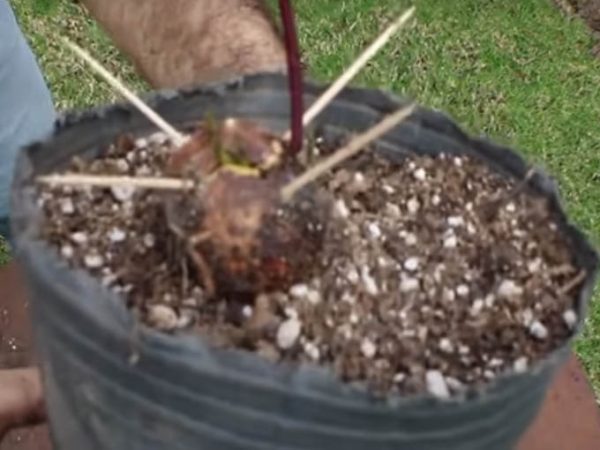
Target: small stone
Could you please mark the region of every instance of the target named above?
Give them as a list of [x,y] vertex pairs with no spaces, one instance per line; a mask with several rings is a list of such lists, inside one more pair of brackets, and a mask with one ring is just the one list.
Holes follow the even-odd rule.
[[459,380],[453,377],[446,377],[445,380],[447,385],[452,391],[457,392],[463,391],[465,387],[463,383]]
[[481,299],[476,299],[473,303],[470,310],[470,314],[474,316],[475,316],[479,315],[482,310],[484,306],[484,301]]
[[359,320],[359,318],[357,314],[353,311],[350,315],[349,318],[349,322],[354,325],[358,324]]
[[242,309],[242,314],[244,317],[244,318],[248,319],[252,317],[254,311],[251,305],[245,305]]
[[488,362],[488,366],[492,368],[498,368],[504,365],[504,361],[502,359],[494,357]]
[[436,194],[432,196],[431,201],[432,205],[434,206],[438,206],[441,202],[441,197],[438,195]]
[[488,380],[491,380],[495,378],[496,376],[494,372],[488,369],[486,369],[483,373],[484,378]]
[[533,319],[533,311],[529,308],[527,308],[522,311],[521,315],[521,319],[522,323],[526,326],[528,326],[532,323]]
[[174,309],[168,306],[164,305],[154,305],[149,307],[148,314],[148,322],[154,327],[160,330],[167,331],[172,330],[176,328],[178,324],[178,318],[176,313]]
[[319,291],[314,289],[309,289],[308,294],[307,292],[306,298],[310,304],[315,305],[319,304],[320,303],[322,299],[321,295]]
[[540,258],[535,258],[535,259],[529,262],[528,261],[527,268],[528,266],[528,271],[533,274],[537,273],[541,269],[542,263],[542,259]]
[[61,247],[61,254],[63,258],[68,259],[72,258],[74,254],[74,250],[73,247],[67,244],[66,244]]
[[513,280],[507,279],[501,282],[498,288],[497,293],[499,297],[506,299],[512,299],[519,296],[523,295],[523,288],[515,283]]
[[87,268],[91,269],[95,269],[100,268],[104,264],[104,260],[101,255],[95,254],[89,254],[84,257],[84,263]]
[[404,236],[404,240],[407,246],[413,246],[417,244],[418,240],[415,234],[411,233],[407,233],[405,237]]
[[548,333],[549,334],[547,329],[539,320],[535,320],[530,324],[529,329],[529,333],[536,338],[540,340],[544,340],[548,337]]
[[464,225],[464,219],[460,216],[452,216],[447,218],[447,222],[450,227],[459,227],[463,225]]
[[314,361],[318,361],[320,358],[320,351],[319,349],[314,343],[310,342],[306,342],[304,345],[304,352]]
[[350,216],[350,212],[346,204],[343,199],[339,199],[335,202],[334,207],[334,211],[337,216],[338,217],[344,219],[349,217]]
[[377,353],[377,349],[375,345],[370,339],[366,338],[364,338],[361,343],[361,352],[365,357],[370,359],[374,357]]
[[61,212],[65,215],[71,215],[75,212],[75,208],[73,202],[71,198],[65,198],[60,200],[60,206]]
[[414,198],[409,199],[407,203],[407,206],[409,213],[414,214],[418,212],[420,208],[420,203],[417,199],[413,197]]
[[449,302],[454,301],[456,297],[455,291],[451,289],[447,288],[444,288],[442,295],[443,300]]
[[444,239],[443,246],[446,248],[456,248],[458,243],[457,237],[454,235],[450,235]]
[[382,236],[382,232],[379,226],[376,222],[370,222],[367,226],[367,230],[369,234],[371,239],[376,240],[380,238]]
[[413,257],[409,258],[405,261],[403,267],[404,265],[405,270],[412,272],[416,271],[419,267],[420,262],[418,258],[416,257]]
[[477,231],[475,227],[471,222],[467,222],[467,232],[471,235],[472,235],[476,234],[476,230]]
[[382,185],[382,190],[388,194],[394,194],[396,191],[392,186],[385,184]]
[[196,312],[192,310],[188,309],[182,309],[178,318],[175,328],[180,329],[184,329],[189,327],[193,324],[196,319]]
[[417,168],[413,173],[414,178],[420,181],[424,181],[426,179],[427,175],[426,171],[422,168]]
[[466,355],[470,353],[470,349],[468,346],[460,344],[458,348],[458,351],[460,355]]
[[575,311],[571,309],[569,309],[564,312],[562,316],[565,323],[567,327],[571,330],[572,330],[576,327],[578,319],[578,317]]
[[454,165],[457,167],[462,167],[463,163],[462,159],[459,157],[454,157],[453,160]]
[[284,350],[290,349],[294,346],[300,335],[301,330],[302,326],[300,321],[295,318],[290,318],[282,323],[279,327],[277,332],[276,339],[278,347]]
[[305,298],[308,294],[309,289],[307,285],[302,283],[303,284],[298,284],[294,285],[290,288],[289,293],[292,297],[297,299],[301,299]]
[[367,293],[373,296],[377,295],[379,292],[379,290],[375,280],[370,274],[369,270],[366,266],[361,269],[361,277],[363,286]]
[[454,351],[454,347],[450,339],[446,338],[442,338],[439,342],[439,347],[442,352],[447,353],[453,353]]
[[148,140],[145,138],[137,138],[134,144],[137,149],[142,149],[147,147],[148,145]]
[[121,173],[126,174],[129,170],[129,165],[126,159],[117,159],[115,162],[116,169]]
[[72,233],[70,237],[72,241],[78,244],[82,245],[87,243],[88,241],[88,235],[84,232],[74,232],[76,233]]
[[132,198],[135,191],[135,187],[126,185],[121,185],[119,186],[113,186],[111,189],[112,194],[117,201],[123,202],[130,201]]
[[126,238],[126,233],[124,230],[115,227],[110,230],[108,234],[109,240],[114,243],[116,243],[123,242]]
[[450,393],[446,382],[441,372],[436,370],[431,370],[426,372],[426,384],[428,392],[437,398],[446,399],[450,397]]
[[511,202],[507,204],[505,208],[507,212],[512,213],[516,212],[516,205],[512,202]]
[[527,357],[523,356],[516,359],[513,363],[513,370],[517,373],[523,373],[527,371],[528,367],[528,361]]
[[456,289],[456,292],[458,296],[463,297],[467,297],[470,291],[470,290],[468,286],[464,284],[460,284]]
[[401,211],[398,205],[391,203],[388,202],[386,205],[386,213],[391,217],[395,219],[397,219],[401,217]]
[[489,294],[485,297],[484,302],[486,307],[491,308],[494,306],[495,302],[495,297],[493,294]]
[[285,315],[290,319],[297,319],[298,317],[298,313],[296,309],[292,307],[286,307],[284,310]]
[[401,280],[400,287],[400,291],[404,293],[412,292],[420,288],[420,283],[418,279],[409,277],[406,277]]
[[154,247],[156,240],[154,235],[150,233],[148,233],[144,235],[143,240],[145,247],[150,248]]
[[396,373],[393,378],[394,383],[399,384],[403,383],[404,382],[406,378],[406,374],[401,372],[397,373]]
[[346,273],[346,277],[349,282],[356,285],[359,282],[360,278],[359,274],[356,268],[355,267],[350,267],[347,271]]

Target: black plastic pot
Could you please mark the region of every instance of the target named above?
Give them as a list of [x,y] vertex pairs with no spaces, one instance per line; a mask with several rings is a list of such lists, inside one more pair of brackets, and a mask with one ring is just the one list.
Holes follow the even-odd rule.
[[[53,249],[36,238],[40,221],[31,177],[63,168],[72,156],[94,157],[121,132],[148,133],[153,127],[129,106],[117,105],[62,119],[52,139],[29,148],[20,160],[13,195],[13,224],[17,254],[30,286],[37,336],[44,370],[52,435],[57,449],[153,450],[158,449],[267,449],[280,450],[305,449],[486,450],[511,448],[536,414],[553,373],[562,364],[568,351],[567,344],[523,374],[502,376],[482,391],[471,391],[465,398],[442,402],[428,396],[389,399],[388,403],[376,403],[367,393],[342,384],[325,370],[309,367],[276,366],[244,352],[215,350],[193,335],[169,336],[143,328],[139,349],[142,358],[133,366],[129,361],[133,321],[122,300],[84,272],[69,270]],[[259,119],[277,131],[287,126],[288,103],[286,79],[278,76],[256,76],[222,85],[154,96],[150,101],[170,122],[180,125],[196,122],[209,112],[216,117],[231,115]],[[397,161],[408,153],[435,154],[440,152],[477,155],[507,177],[523,178],[527,170],[526,163],[512,151],[466,135],[449,119],[438,112],[420,109],[410,119],[378,142],[378,150]],[[404,102],[393,96],[374,90],[354,89],[345,91],[321,116],[316,125],[327,139],[365,129]],[[548,196],[561,221],[564,233],[570,238],[579,265],[587,270],[587,279],[579,294],[577,307],[581,318],[592,290],[599,259],[582,234],[566,221],[553,182],[541,172],[531,179],[531,188]],[[307,84],[307,101],[312,101],[322,88]]]

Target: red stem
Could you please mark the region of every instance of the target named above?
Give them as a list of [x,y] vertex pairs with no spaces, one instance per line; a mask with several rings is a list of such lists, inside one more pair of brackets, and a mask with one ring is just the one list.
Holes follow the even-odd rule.
[[279,6],[283,28],[284,40],[286,50],[288,71],[289,89],[291,101],[291,138],[290,149],[293,155],[301,151],[303,140],[303,126],[302,122],[303,108],[303,88],[302,71],[298,39],[293,9],[289,0],[279,0]]

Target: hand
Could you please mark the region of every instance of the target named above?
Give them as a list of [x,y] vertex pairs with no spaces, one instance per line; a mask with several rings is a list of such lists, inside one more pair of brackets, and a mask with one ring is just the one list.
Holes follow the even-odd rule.
[[4,436],[11,428],[39,423],[46,419],[42,387],[39,370],[35,368],[0,370],[0,443]]

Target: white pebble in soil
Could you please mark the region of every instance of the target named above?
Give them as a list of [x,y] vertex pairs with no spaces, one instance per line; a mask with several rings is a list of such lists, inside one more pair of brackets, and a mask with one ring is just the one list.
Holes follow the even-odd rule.
[[444,240],[443,245],[445,248],[450,248],[448,249],[456,248],[458,244],[458,241],[456,236],[452,234],[452,235],[447,236]]
[[355,267],[350,267],[346,272],[346,277],[349,282],[355,285],[360,281],[360,277],[358,271]]
[[302,284],[297,284],[292,286],[289,291],[289,294],[294,298],[298,299],[302,299],[306,297],[309,289],[307,284],[301,283]]
[[509,300],[522,295],[523,293],[523,288],[515,283],[514,281],[509,279],[505,279],[499,284],[497,292],[498,296],[505,299],[509,299]]
[[411,257],[404,261],[404,269],[410,272],[412,272],[416,271],[419,267],[420,263],[419,258],[415,257]]
[[349,217],[350,213],[350,212],[344,200],[340,199],[335,202],[334,207],[334,214],[339,218],[340,218],[344,219]]
[[417,290],[420,286],[420,283],[418,279],[410,277],[403,277],[400,283],[400,291],[404,293],[412,292]]
[[149,248],[153,248],[156,242],[156,239],[154,235],[150,233],[148,233],[144,235],[143,240],[145,247]]
[[442,338],[439,342],[439,347],[442,352],[447,353],[449,354],[454,352],[454,346],[450,340],[451,339],[446,338]]
[[314,361],[318,361],[320,358],[320,351],[319,349],[314,343],[310,342],[306,342],[304,345],[304,352]]
[[247,319],[251,318],[253,314],[253,310],[252,306],[248,305],[245,305],[242,309],[242,313],[243,317]]
[[367,226],[367,231],[369,235],[369,237],[373,240],[377,240],[381,238],[382,234],[382,233],[381,229],[378,223],[374,222],[370,222]]
[[126,239],[127,235],[125,231],[119,228],[115,227],[109,231],[108,236],[110,241],[114,243],[117,243],[122,242]]
[[530,324],[529,329],[529,333],[534,337],[537,339],[541,340],[545,340],[548,336],[548,330],[539,320],[535,320]]
[[447,383],[444,377],[440,371],[435,370],[431,370],[426,373],[426,384],[428,392],[434,396],[441,399],[445,399],[449,398],[450,394]]
[[70,215],[74,214],[75,210],[75,207],[71,198],[65,198],[60,200],[60,207],[62,214],[66,215]]
[[469,294],[470,290],[468,286],[464,284],[460,284],[456,289],[456,292],[458,296],[463,297],[467,297]]
[[66,244],[61,247],[61,254],[63,258],[68,259],[72,258],[74,254],[74,250],[72,246],[67,244]]
[[365,291],[370,295],[374,296],[378,294],[379,290],[377,284],[375,280],[371,275],[367,266],[363,266],[361,270],[361,278]]
[[505,206],[506,211],[510,213],[512,213],[516,212],[516,206],[512,201]]
[[415,234],[411,233],[407,233],[404,238],[405,244],[408,246],[413,246],[417,244],[418,240]]
[[417,168],[413,173],[413,175],[416,180],[423,181],[427,178],[427,174],[424,168]]
[[284,312],[287,318],[292,319],[298,319],[298,311],[294,308],[290,306],[284,309]]
[[277,344],[280,349],[286,350],[292,348],[296,343],[300,335],[302,326],[301,322],[297,318],[292,318],[283,322],[279,327],[277,331],[276,340]]
[[374,343],[369,339],[368,338],[364,338],[361,343],[360,349],[362,354],[367,358],[371,359],[372,358],[376,355],[377,351],[377,349]]
[[449,226],[454,228],[459,227],[464,225],[464,219],[460,216],[452,216],[447,218],[447,222]]
[[87,233],[83,232],[75,232],[70,235],[70,239],[75,243],[81,245],[85,245],[88,241],[88,237]]
[[392,218],[397,219],[401,217],[401,211],[398,205],[391,203],[387,202],[385,210],[387,215],[388,215]]
[[516,359],[513,363],[513,370],[517,373],[523,373],[527,371],[528,365],[528,361],[527,357],[523,356]]
[[420,203],[417,199],[413,197],[414,198],[409,199],[407,203],[407,208],[409,212],[409,213],[414,214],[418,212],[420,208]]
[[481,312],[484,306],[484,301],[481,299],[476,299],[472,304],[470,310],[470,314],[473,316],[478,316]]
[[434,206],[438,206],[441,202],[441,197],[438,195],[436,194],[432,196],[431,201],[432,205]]
[[104,264],[104,260],[101,255],[93,253],[89,254],[84,257],[84,263],[87,268],[91,269],[95,269],[100,268]]
[[154,305],[149,308],[148,313],[147,319],[150,324],[160,330],[167,331],[175,329],[177,327],[179,320],[177,315],[174,309],[165,305]]
[[115,199],[123,203],[123,202],[130,201],[134,194],[136,188],[132,186],[122,185],[120,186],[115,186],[111,187],[111,192]]
[[578,319],[577,313],[574,310],[571,309],[564,311],[562,317],[565,324],[570,330],[572,330],[576,327]]

